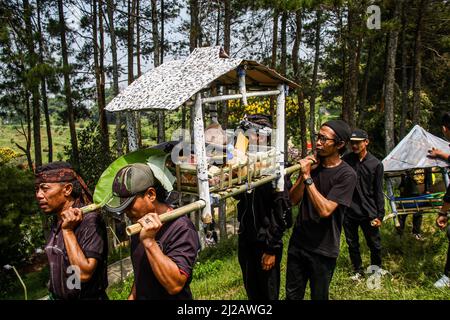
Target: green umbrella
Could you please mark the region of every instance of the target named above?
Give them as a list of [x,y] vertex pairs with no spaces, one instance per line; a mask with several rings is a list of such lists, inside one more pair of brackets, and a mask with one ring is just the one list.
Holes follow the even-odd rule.
[[134,163],[147,163],[147,161],[150,157],[155,156],[158,158],[166,156],[166,153],[159,149],[150,148],[152,149],[146,149],[138,150],[122,156],[117,159],[108,166],[102,174],[96,185],[93,197],[93,203],[80,209],[85,214],[100,209],[106,204],[114,200],[112,193],[112,187],[113,181],[118,171],[125,166]]

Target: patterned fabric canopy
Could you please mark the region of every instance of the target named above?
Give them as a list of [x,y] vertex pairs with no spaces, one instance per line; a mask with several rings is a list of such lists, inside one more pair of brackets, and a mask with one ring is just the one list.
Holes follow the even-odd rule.
[[254,61],[240,59],[228,58],[220,47],[196,48],[186,60],[176,60],[165,63],[141,76],[118,95],[107,105],[106,110],[112,112],[130,110],[153,110],[158,109],[173,110],[179,107],[199,91],[208,87],[213,83],[220,85],[233,84],[238,84],[237,66],[246,68],[246,82],[253,87],[274,87],[278,84],[285,83],[291,87],[299,86],[270,69]]
[[448,163],[439,159],[431,159],[427,157],[427,151],[434,147],[449,152],[449,142],[433,135],[418,125],[416,125],[399,143],[383,161],[384,169],[385,173],[403,171],[411,169],[433,167],[449,167]]

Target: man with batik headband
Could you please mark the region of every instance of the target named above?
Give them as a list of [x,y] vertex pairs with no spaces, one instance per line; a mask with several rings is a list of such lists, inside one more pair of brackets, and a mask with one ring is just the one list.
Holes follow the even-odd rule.
[[107,278],[107,250],[106,227],[101,215],[97,212],[93,212],[84,216],[79,208],[92,203],[92,197],[84,181],[73,169],[69,163],[63,162],[54,162],[36,168],[35,183],[36,198],[42,211],[46,214],[53,214],[55,218],[45,250],[49,261],[50,270],[49,293],[50,299],[61,299],[65,300],[80,299],[92,299],[96,300],[107,299],[105,291],[108,285]]

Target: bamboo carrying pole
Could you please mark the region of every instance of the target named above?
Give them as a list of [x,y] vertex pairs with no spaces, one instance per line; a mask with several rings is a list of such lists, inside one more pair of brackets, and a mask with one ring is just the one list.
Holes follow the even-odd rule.
[[[218,196],[214,197],[219,201],[250,190],[279,178],[279,175],[275,175],[267,176],[257,180],[249,184],[242,185],[231,189],[226,191],[220,192]],[[159,215],[160,219],[162,223],[170,221],[190,212],[203,209],[206,205],[206,201],[202,200],[197,201],[169,212]],[[127,235],[131,236],[141,231],[142,227],[139,223],[131,225],[126,228]],[[301,169],[301,167],[299,163],[284,170],[284,174],[288,175]]]
[[[175,209],[172,211],[162,214],[159,216],[162,223],[167,222],[175,219],[181,216],[190,212],[200,210],[204,208],[205,208],[206,202],[203,200],[199,200],[185,206]],[[132,225],[131,225],[126,228],[127,235],[131,236],[132,235],[140,232],[142,228],[141,224],[137,223]]]

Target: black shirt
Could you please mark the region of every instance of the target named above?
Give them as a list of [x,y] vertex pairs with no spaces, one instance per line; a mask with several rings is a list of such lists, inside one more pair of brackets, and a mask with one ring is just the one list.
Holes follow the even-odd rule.
[[351,206],[347,213],[349,217],[360,219],[368,219],[372,220],[376,218],[382,220],[385,214],[383,188],[383,178],[384,170],[382,162],[379,160],[368,151],[366,155],[360,162],[358,155],[352,152],[345,155],[343,158],[355,171],[357,175],[357,182]]
[[338,166],[331,168],[325,168],[321,165],[311,172],[311,176],[317,189],[327,199],[339,203],[336,209],[328,218],[321,218],[315,209],[309,197],[307,187],[301,203],[299,212],[291,239],[291,245],[295,245],[314,253],[333,258],[337,258],[339,254],[341,229],[346,208],[350,206],[354,189],[356,184],[356,173],[346,162],[342,161]]
[[266,253],[273,254],[281,252],[283,245],[282,237],[285,230],[292,225],[292,220],[291,205],[289,199],[289,190],[292,185],[289,178],[285,176],[284,192],[276,192],[272,183],[267,183],[254,189],[250,193],[246,192],[240,194],[234,197],[240,202],[237,204],[239,227],[239,241],[247,245],[255,245],[260,248]]
[[172,260],[178,267],[181,273],[185,274],[189,278],[183,288],[178,294],[170,295],[160,283],[154,274],[145,252],[145,249],[139,238],[139,233],[131,237],[131,256],[134,273],[134,280],[137,300],[151,299],[158,300],[188,300],[192,299],[192,295],[189,286],[192,276],[192,271],[200,246],[198,234],[193,224],[188,217],[183,216],[164,224],[158,232],[156,236],[156,240],[162,252]]
[[[443,198],[443,201],[447,203],[450,203],[450,183],[447,187],[447,189],[445,194]],[[450,163],[450,155],[447,160],[448,163]]]
[[70,267],[70,263],[65,246],[61,226],[61,221],[58,221],[52,225],[48,241],[45,249],[49,262],[50,272],[49,291],[58,299],[104,299],[106,295],[105,291],[108,285],[107,274],[107,264],[108,248],[106,226],[101,215],[97,212],[91,212],[83,217],[82,221],[74,230],[77,241],[86,258],[95,258],[97,261],[97,266],[90,280],[86,282],[81,282],[81,287],[77,290],[74,280],[75,270]]

